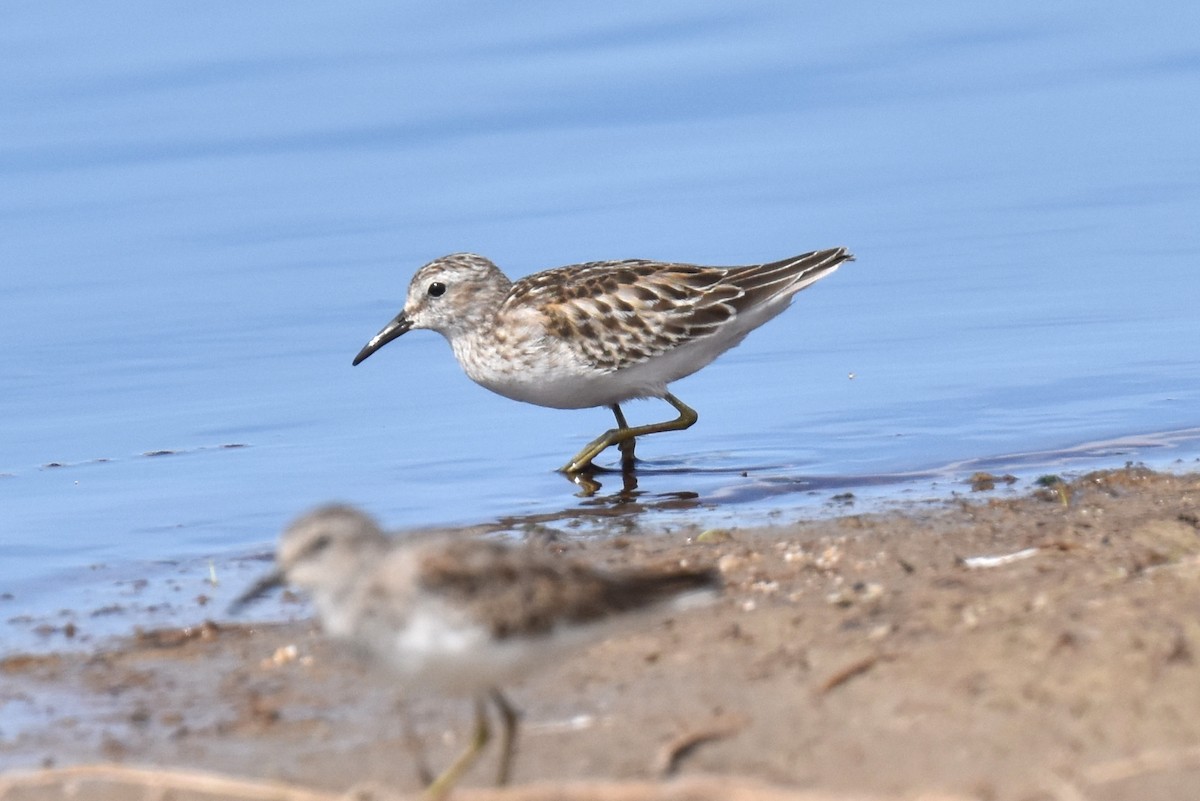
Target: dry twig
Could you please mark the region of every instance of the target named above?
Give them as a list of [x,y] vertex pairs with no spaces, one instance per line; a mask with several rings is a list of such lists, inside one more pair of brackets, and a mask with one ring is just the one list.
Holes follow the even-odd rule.
[[729,737],[741,731],[749,721],[743,716],[726,715],[713,720],[704,725],[686,731],[669,741],[660,748],[651,765],[652,775],[665,778],[676,774],[683,759],[689,755],[699,746],[705,743]]

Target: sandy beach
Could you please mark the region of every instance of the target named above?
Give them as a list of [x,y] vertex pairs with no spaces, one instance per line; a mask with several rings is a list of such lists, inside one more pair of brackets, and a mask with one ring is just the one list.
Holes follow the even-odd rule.
[[[960,798],[987,801],[1145,801],[1197,797],[1200,785],[1200,475],[1157,473],[1131,466],[996,498],[983,479],[952,500],[891,510],[747,529],[676,528],[653,535],[578,542],[547,538],[545,548],[613,565],[712,564],[726,582],[721,600],[584,649],[506,689],[525,715],[513,787],[493,793],[494,749],[487,752],[454,796],[462,798],[549,799],[719,798],[856,799]],[[384,673],[364,667],[325,640],[312,623],[253,627],[217,617],[199,628],[141,634],[89,653],[16,654],[0,661],[0,701],[18,699],[34,713],[0,743],[0,799],[106,798],[336,798],[353,789],[358,798],[417,798],[419,750],[431,766],[442,767],[463,744],[472,716],[468,701],[408,694]]]

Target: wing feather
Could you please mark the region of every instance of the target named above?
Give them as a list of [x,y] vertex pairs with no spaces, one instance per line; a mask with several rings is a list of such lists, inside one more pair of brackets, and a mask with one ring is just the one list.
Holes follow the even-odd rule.
[[566,338],[596,370],[616,371],[657,357],[687,342],[714,335],[740,315],[769,302],[785,299],[836,269],[839,264],[853,257],[842,247],[760,265],[733,267],[710,267],[639,260],[594,262],[548,270],[516,281],[500,309],[500,317],[538,309],[547,336]]

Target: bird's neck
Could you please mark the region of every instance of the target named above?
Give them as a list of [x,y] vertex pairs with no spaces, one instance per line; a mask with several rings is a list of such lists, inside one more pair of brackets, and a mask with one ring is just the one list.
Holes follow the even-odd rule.
[[463,358],[495,339],[501,308],[512,284],[501,273],[488,282],[469,286],[470,303],[463,307],[460,313],[442,333],[450,343],[460,363],[465,363]]

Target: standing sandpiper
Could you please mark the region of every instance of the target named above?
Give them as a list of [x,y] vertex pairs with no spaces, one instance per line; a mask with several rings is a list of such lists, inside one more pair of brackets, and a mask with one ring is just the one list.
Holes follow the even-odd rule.
[[668,569],[610,572],[530,546],[475,539],[434,538],[405,543],[388,538],[371,518],[351,507],[332,504],[301,517],[284,532],[276,551],[277,570],[263,578],[234,602],[232,612],[286,581],[310,593],[326,634],[348,641],[361,653],[394,672],[409,688],[475,696],[475,729],[470,745],[429,787],[429,796],[440,799],[470,766],[490,738],[486,702],[493,702],[503,724],[498,784],[507,783],[515,750],[518,715],[498,686],[555,660],[562,654],[655,614],[712,601],[720,583],[715,570],[677,567]]
[[[505,397],[549,407],[568,409],[608,406],[618,425],[596,438],[560,469],[569,475],[587,471],[598,454],[614,444],[621,450],[623,471],[632,471],[636,436],[688,428],[698,420],[697,413],[667,390],[667,384],[694,373],[743,340],[748,333],[785,310],[796,293],[835,271],[839,265],[854,258],[845,248],[833,248],[766,264],[736,267],[710,267],[640,260],[594,262],[548,270],[512,282],[489,260],[476,254],[452,254],[432,261],[414,274],[403,310],[366,344],[352,362],[355,366],[389,342],[413,329],[431,329],[446,336],[461,367],[472,380]],[[680,413],[674,420],[630,427],[619,405],[632,398],[663,398]]]

